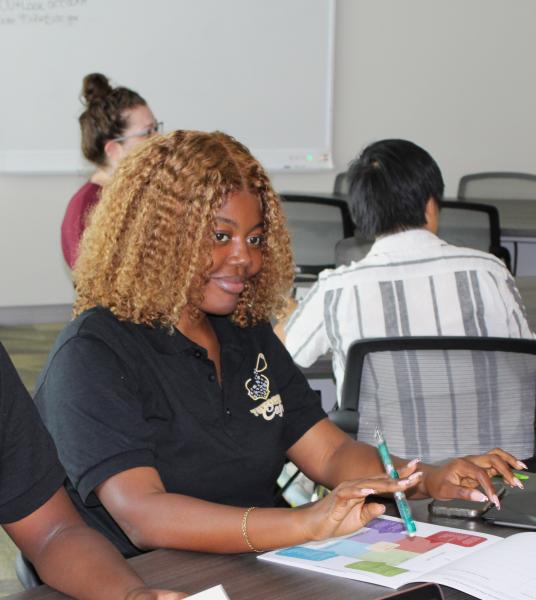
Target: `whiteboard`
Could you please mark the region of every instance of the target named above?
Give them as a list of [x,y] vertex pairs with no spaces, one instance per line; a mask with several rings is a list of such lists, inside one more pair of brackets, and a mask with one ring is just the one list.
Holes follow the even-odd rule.
[[272,171],[306,171],[332,168],[332,115],[335,1],[329,0],[0,0],[0,78],[2,90],[0,129],[0,173],[74,173],[89,169],[81,157],[78,118],[82,108],[78,98],[83,76],[94,71],[105,73],[115,83],[137,90],[147,101],[158,119],[164,122],[165,131],[177,129],[224,130],[241,140]]

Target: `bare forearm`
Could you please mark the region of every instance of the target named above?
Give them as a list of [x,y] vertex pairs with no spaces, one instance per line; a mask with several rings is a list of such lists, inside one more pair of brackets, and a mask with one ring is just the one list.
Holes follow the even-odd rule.
[[[130,503],[129,510],[118,518],[119,524],[134,544],[143,549],[169,548],[221,553],[236,553],[252,551],[246,541],[243,531],[243,521],[246,508],[225,506],[181,495],[163,492],[139,499]],[[250,543],[257,549],[267,549],[307,542],[299,509],[257,508],[248,514],[246,532]]]
[[46,542],[35,552],[30,551],[26,553],[44,582],[68,595],[81,600],[116,600],[125,598],[130,591],[145,586],[143,582],[129,567],[118,551],[100,535],[84,525],[80,524],[63,528],[52,534]]
[[337,486],[332,493],[316,502],[294,509],[231,507],[165,491],[158,473],[151,467],[139,467],[115,475],[96,489],[98,497],[120,527],[135,545],[144,549],[171,548],[210,552],[230,553],[269,549],[323,539],[355,531],[383,512],[384,506],[374,503],[364,503],[365,498],[375,489],[378,493],[409,489],[411,479],[396,481],[388,477],[364,478]]
[[[308,458],[312,455],[312,449],[302,446],[296,447],[289,452],[289,457],[298,464],[305,474],[315,481],[322,484],[331,489],[343,482],[352,480],[378,476],[383,474],[385,470],[376,447],[365,443],[353,440],[338,430],[334,433],[333,426],[327,423],[322,423],[318,425],[331,432],[330,443],[325,446],[323,453],[319,454],[317,449],[315,460],[303,460],[304,456]],[[422,481],[418,486],[408,492],[413,498],[424,497],[428,495]],[[394,466],[399,470],[408,464],[408,459],[392,456]],[[428,471],[434,468],[428,465],[419,464],[418,469],[426,475]]]
[[364,443],[349,439],[334,449],[326,460],[319,463],[323,467],[321,472],[305,473],[315,481],[324,485],[330,489],[345,481],[381,475],[384,471],[378,454],[375,448]]

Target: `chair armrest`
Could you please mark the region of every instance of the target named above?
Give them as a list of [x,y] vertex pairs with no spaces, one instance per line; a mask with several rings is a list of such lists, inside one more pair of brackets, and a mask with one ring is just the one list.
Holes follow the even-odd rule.
[[357,434],[358,415],[357,411],[345,409],[338,409],[329,412],[328,416],[331,421],[343,431],[355,438]]

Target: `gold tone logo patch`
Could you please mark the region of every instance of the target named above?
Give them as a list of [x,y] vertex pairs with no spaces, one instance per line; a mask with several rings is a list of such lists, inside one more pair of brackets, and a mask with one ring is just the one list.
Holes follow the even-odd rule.
[[280,396],[277,394],[250,411],[250,412],[256,416],[262,416],[266,420],[271,420],[277,415],[281,417],[283,416],[284,408]]
[[259,353],[254,371],[253,378],[248,379],[245,384],[246,389],[249,396],[251,398],[255,401],[268,399],[270,388],[270,383],[267,377],[261,373],[267,369],[267,363],[263,354]]
[[268,367],[264,354],[259,353],[252,377],[247,380],[244,385],[249,397],[256,402],[263,399],[262,403],[249,411],[256,417],[260,416],[269,422],[276,416],[282,417],[284,413],[284,407],[279,394],[269,397],[270,391],[270,381],[263,373]]

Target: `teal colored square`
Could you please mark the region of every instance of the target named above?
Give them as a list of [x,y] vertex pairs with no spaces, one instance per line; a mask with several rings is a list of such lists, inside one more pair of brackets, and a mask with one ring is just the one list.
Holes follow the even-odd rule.
[[324,550],[332,551],[342,556],[349,557],[357,558],[368,551],[369,545],[357,542],[350,540],[342,540],[324,548]]
[[313,561],[322,561],[338,556],[335,552],[314,549],[300,546],[297,546],[277,551],[276,554],[289,557]]

